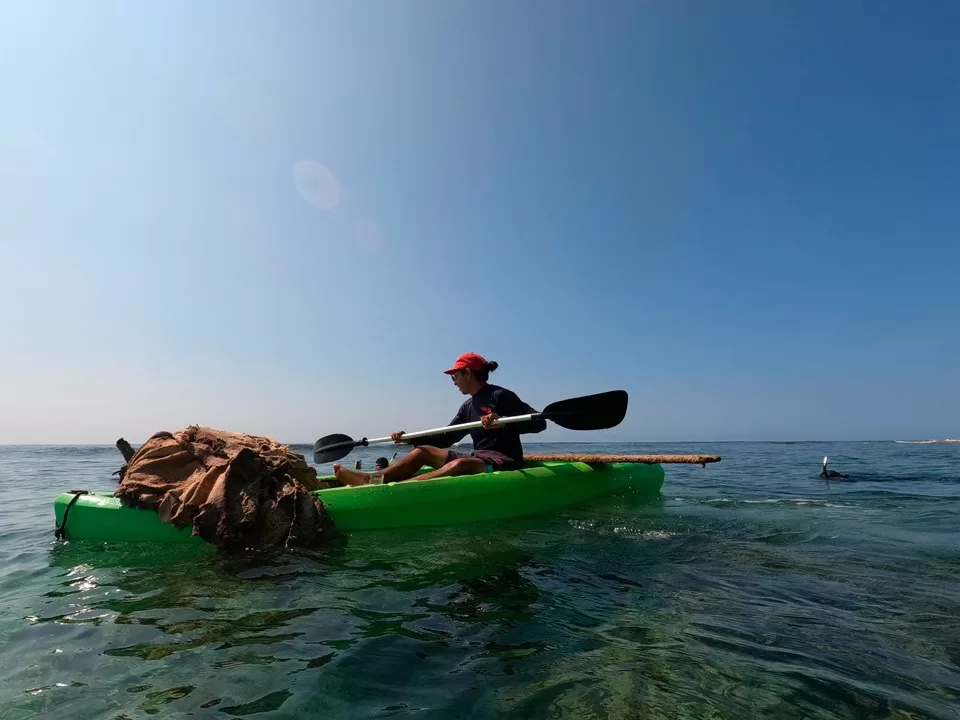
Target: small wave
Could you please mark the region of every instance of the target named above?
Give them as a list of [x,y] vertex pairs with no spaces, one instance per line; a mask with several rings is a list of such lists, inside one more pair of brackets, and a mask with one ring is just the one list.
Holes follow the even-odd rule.
[[676,497],[675,502],[707,505],[717,508],[733,508],[745,505],[778,505],[783,506],[806,507],[851,508],[856,506],[850,503],[844,503],[832,502],[825,499],[795,498],[743,499],[737,499],[722,497],[707,499],[695,499]]
[[622,527],[615,527],[613,530],[614,534],[647,541],[660,541],[672,539],[676,536],[676,533],[662,530],[647,530],[643,531],[627,526]]
[[744,504],[774,504],[793,505],[801,507],[809,506],[818,507],[827,507],[846,508],[852,506],[845,503],[835,503],[820,499],[792,498],[786,498],[784,499],[746,500],[743,501]]
[[597,533],[604,535],[611,533],[615,535],[634,538],[649,541],[662,541],[674,538],[677,533],[661,530],[643,530],[627,525],[616,525],[612,527],[601,525],[591,520],[580,520],[569,523],[577,530]]
[[898,444],[916,444],[920,445],[939,444],[960,444],[960,439],[954,439],[946,438],[944,439],[936,439],[917,441],[907,441],[897,440],[892,442]]
[[676,536],[676,533],[666,531],[658,530],[656,531],[647,531],[641,535],[643,539],[654,540],[665,540],[670,539]]

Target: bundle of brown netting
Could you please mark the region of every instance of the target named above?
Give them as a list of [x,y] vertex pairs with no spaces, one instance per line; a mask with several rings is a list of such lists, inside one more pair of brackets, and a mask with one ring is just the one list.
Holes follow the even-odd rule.
[[221,548],[315,546],[334,536],[334,523],[319,498],[310,491],[325,486],[303,456],[269,438],[236,433],[198,426],[190,426],[176,432],[157,432],[127,459],[116,494],[127,505],[156,510],[162,519],[178,528],[192,527],[192,534]]

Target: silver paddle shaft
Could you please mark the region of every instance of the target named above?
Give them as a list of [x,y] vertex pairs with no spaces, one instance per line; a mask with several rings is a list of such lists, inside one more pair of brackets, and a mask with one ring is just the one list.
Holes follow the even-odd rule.
[[[482,421],[475,421],[473,422],[446,426],[434,429],[407,433],[401,436],[400,442],[409,439],[413,439],[462,430],[468,430],[483,427]],[[499,426],[514,423],[530,421],[540,417],[542,413],[534,413],[525,415],[500,418],[494,421],[493,426]],[[394,442],[392,437],[387,436],[381,438],[367,439],[364,444],[368,445]]]

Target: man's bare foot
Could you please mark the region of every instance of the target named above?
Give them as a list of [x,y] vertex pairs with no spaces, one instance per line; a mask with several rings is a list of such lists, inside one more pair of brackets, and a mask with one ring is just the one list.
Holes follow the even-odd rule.
[[369,484],[370,478],[370,474],[346,468],[338,464],[334,464],[333,467],[334,474],[339,482],[343,483],[344,485],[357,486]]

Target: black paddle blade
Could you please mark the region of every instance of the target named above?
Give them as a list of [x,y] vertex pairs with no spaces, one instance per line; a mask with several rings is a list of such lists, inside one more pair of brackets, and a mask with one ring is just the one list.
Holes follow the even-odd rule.
[[620,424],[625,417],[628,404],[628,393],[622,389],[602,393],[558,401],[547,405],[541,414],[562,427],[573,430],[595,430],[612,428]]
[[336,461],[346,456],[352,451],[356,444],[352,438],[343,434],[332,434],[321,438],[316,441],[314,445],[314,462],[317,464],[324,464]]

